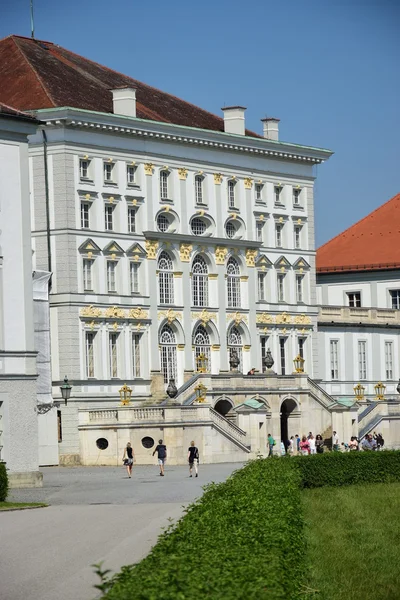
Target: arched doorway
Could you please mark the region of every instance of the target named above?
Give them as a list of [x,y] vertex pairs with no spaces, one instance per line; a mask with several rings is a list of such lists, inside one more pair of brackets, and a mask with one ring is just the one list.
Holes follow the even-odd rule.
[[214,407],[214,410],[220,414],[225,417],[232,408],[232,405],[230,401],[226,399],[222,399],[218,400]]
[[289,439],[289,433],[288,420],[290,416],[293,412],[297,410],[297,404],[293,399],[289,398],[284,401],[281,406],[281,441],[285,443],[285,448],[287,448],[287,443]]

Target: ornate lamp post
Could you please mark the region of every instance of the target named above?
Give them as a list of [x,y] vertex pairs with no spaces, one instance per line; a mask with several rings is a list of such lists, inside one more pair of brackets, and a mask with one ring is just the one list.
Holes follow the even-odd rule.
[[299,354],[298,354],[293,361],[294,362],[295,372],[296,373],[304,373],[304,365],[305,361],[303,357]]
[[119,392],[121,401],[121,405],[126,406],[130,404],[131,397],[132,393],[132,389],[125,383],[120,389]]
[[365,387],[359,383],[352,389],[354,389],[354,393],[358,401],[362,401],[364,400],[365,392]]
[[385,391],[386,387],[381,381],[374,386],[376,396],[376,400],[383,400],[384,398]]
[[196,395],[196,402],[201,403],[205,402],[206,398],[207,387],[203,384],[201,382],[193,389],[195,389]]
[[207,373],[208,367],[208,361],[207,357],[203,352],[196,357],[196,364],[197,372],[200,373]]
[[67,405],[69,399],[70,399],[72,387],[69,383],[68,378],[66,375],[64,378],[64,383],[60,387],[61,394],[64,401],[64,404]]

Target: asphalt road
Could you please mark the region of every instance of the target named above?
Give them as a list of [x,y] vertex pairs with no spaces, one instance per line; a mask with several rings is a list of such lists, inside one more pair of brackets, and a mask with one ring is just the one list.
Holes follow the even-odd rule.
[[104,560],[104,567],[117,572],[122,565],[135,563],[147,554],[170,519],[177,520],[182,515],[184,507],[203,494],[202,487],[206,483],[222,481],[241,465],[235,464],[201,465],[199,478],[189,478],[186,467],[167,467],[165,477],[159,477],[157,467],[134,467],[132,479],[128,479],[124,468],[106,467],[44,468],[44,488],[34,489],[14,490],[7,500],[25,502],[43,501],[51,504],[48,508],[0,513],[0,600],[92,600],[99,595],[92,585],[98,582],[91,565]]

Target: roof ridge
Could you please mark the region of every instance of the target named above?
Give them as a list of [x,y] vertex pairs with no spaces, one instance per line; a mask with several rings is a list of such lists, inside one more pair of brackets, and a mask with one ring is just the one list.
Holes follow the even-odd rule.
[[388,204],[397,198],[400,198],[400,192],[378,207],[351,225],[343,231],[338,234],[326,242],[321,246],[317,250],[317,252],[325,247],[338,238],[344,235],[354,227],[360,224],[370,217],[371,217],[377,212],[384,208]]
[[[44,83],[36,70],[31,63],[27,58],[25,54],[18,44],[14,38],[18,36],[10,36],[14,43],[24,60],[33,72],[46,95],[51,103],[56,107],[56,104],[50,93],[47,89]],[[31,38],[26,38],[33,41],[37,41]],[[19,36],[17,37],[23,38],[23,36]]]

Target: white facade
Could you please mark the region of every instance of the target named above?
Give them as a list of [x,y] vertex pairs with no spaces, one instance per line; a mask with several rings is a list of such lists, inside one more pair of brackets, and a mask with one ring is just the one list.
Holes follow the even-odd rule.
[[[39,110],[40,118],[46,122],[46,149],[41,131],[30,140],[30,159],[32,178],[32,224],[35,268],[54,272],[50,299],[52,351],[53,391],[55,397],[65,373],[74,385],[70,405],[62,410],[62,439],[59,450],[69,461],[79,456],[78,407],[90,405],[114,406],[119,399],[118,389],[126,382],[134,390],[132,400],[162,399],[171,376],[180,387],[196,370],[195,356],[205,352],[211,374],[229,372],[229,352],[236,349],[241,361],[240,369],[246,373],[253,365],[261,372],[264,350],[271,348],[278,374],[292,373],[293,359],[300,351],[304,355],[308,373],[313,377],[317,364],[314,230],[313,167],[330,156],[331,152],[268,140],[147,121],[131,117],[68,109]],[[45,161],[48,173],[46,193]]]
[[41,486],[41,475],[38,470],[38,427],[36,409],[36,354],[34,342],[34,331],[32,286],[30,215],[28,170],[28,134],[33,134],[38,124],[34,120],[21,116],[1,114],[0,119],[0,328],[0,440],[1,460],[6,462],[11,486]]

